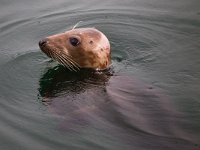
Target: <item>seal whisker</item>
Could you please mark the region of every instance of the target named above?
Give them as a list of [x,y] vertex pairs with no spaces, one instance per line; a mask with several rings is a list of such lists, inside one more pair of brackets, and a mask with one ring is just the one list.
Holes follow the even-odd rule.
[[76,70],[80,70],[79,66],[78,66],[69,60],[67,60],[71,65],[72,63],[73,68]]
[[54,60],[55,60],[54,55],[54,49],[50,48],[52,49],[49,49],[45,51],[46,55],[53,59]]
[[54,59],[54,57],[52,53],[54,52],[49,51],[48,53],[51,58]]
[[58,57],[60,56],[56,56],[56,60],[67,68],[71,71],[73,70],[72,67],[69,66],[69,64],[60,58]]
[[74,25],[72,29],[72,30],[76,28],[81,22],[82,22],[84,21],[80,21]]
[[66,61],[73,66],[73,67],[76,71],[79,70],[80,70],[80,65],[79,67],[78,63],[76,63],[72,58],[71,59],[69,55],[68,57],[68,55],[63,53],[62,55],[58,55],[65,61]]
[[45,52],[48,57],[52,57],[50,55],[50,52],[49,51],[45,51]]
[[79,70],[79,66],[78,68],[74,63],[71,62],[66,58],[62,56],[58,56],[65,62],[75,71]]
[[80,66],[77,62],[72,59],[72,56],[66,54],[62,54],[62,56],[63,58],[68,60],[71,64],[79,70],[80,70]]
[[72,64],[71,64],[62,57],[57,53],[57,49],[50,49],[50,51],[47,51],[47,53],[52,59],[57,61],[62,64],[70,70],[73,71],[71,70],[76,71],[76,69],[74,69],[74,68]]
[[69,63],[62,59],[59,55],[55,55],[57,61],[58,61],[62,64],[68,68],[69,67],[70,67]]
[[79,63],[77,63],[71,58],[69,57],[71,56],[65,55],[61,57],[65,58],[63,59],[67,59],[65,60],[67,61],[73,65],[76,69],[80,70],[80,66],[77,64]]
[[59,55],[57,55],[57,59],[61,61],[63,65],[67,67],[69,69],[74,71],[78,71],[75,69],[74,68],[72,64],[71,64],[65,59]]

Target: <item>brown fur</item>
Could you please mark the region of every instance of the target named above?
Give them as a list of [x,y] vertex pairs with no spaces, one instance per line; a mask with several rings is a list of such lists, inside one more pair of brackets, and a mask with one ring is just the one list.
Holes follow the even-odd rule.
[[[73,29],[64,33],[53,35],[46,38],[47,41],[45,45],[40,46],[41,50],[45,53],[50,57],[54,57],[52,55],[56,54],[60,56],[62,55],[66,55],[70,57],[73,61],[75,63],[81,68],[85,68],[100,69],[100,70],[108,68],[111,63],[110,54],[110,45],[108,40],[104,34],[96,29],[92,28],[80,28],[76,29]],[[78,39],[80,43],[76,46],[74,46],[71,44],[69,39],[73,37],[77,39]],[[57,60],[56,58],[53,59]]]

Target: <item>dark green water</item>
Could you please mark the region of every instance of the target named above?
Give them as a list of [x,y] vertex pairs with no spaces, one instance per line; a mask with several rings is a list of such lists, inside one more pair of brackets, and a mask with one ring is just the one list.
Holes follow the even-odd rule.
[[[193,150],[200,149],[200,8],[200,0],[147,0],[99,1],[93,0],[89,1],[73,0],[75,1],[61,0],[56,1],[50,0],[36,1],[20,0],[1,0],[0,5],[0,150],[25,150],[29,149],[48,150],[145,150]],[[80,73],[76,74],[69,72],[45,56],[38,47],[38,41],[44,37],[71,29],[78,21],[83,21],[78,27],[95,27],[103,32],[110,39],[112,50],[112,59],[113,75]]]

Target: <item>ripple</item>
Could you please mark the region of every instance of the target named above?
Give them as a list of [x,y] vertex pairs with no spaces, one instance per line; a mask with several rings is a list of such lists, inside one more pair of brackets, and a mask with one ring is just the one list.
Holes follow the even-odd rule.
[[[193,130],[193,126],[198,127],[198,107],[191,108],[195,114],[190,113],[186,99],[190,99],[190,103],[198,104],[199,70],[198,66],[199,60],[199,30],[200,20],[193,18],[186,18],[180,14],[176,15],[165,11],[148,9],[140,7],[125,6],[118,6],[114,8],[111,2],[105,2],[95,1],[87,3],[66,2],[62,1],[55,5],[49,4],[39,6],[37,13],[5,22],[0,25],[1,37],[1,56],[0,89],[1,109],[0,113],[1,123],[0,130],[6,142],[18,145],[22,149],[57,149],[61,147],[72,149],[92,147],[102,149],[127,149],[138,148],[163,149],[190,148],[194,149],[194,143],[198,143],[198,134]],[[80,75],[75,75],[64,70],[55,63],[50,61],[39,49],[37,43],[41,38],[70,29],[79,21],[83,21],[78,27],[95,27],[105,33],[111,42],[112,52],[112,59],[114,74],[109,76],[95,75],[80,79]],[[169,94],[176,90],[175,95],[171,94],[175,100],[168,99],[157,91],[153,85],[142,85],[141,79],[164,88]],[[181,114],[174,103],[181,107]],[[124,73],[131,75],[128,77],[123,75]],[[136,81],[132,76],[139,77]],[[190,96],[184,95],[185,92]]]
[[21,28],[21,27],[26,25],[30,23],[31,23],[31,19],[20,19],[18,20],[13,20],[9,22],[4,22],[6,23],[1,24],[0,28],[1,34],[2,36],[10,33],[11,32],[15,31],[17,28]]

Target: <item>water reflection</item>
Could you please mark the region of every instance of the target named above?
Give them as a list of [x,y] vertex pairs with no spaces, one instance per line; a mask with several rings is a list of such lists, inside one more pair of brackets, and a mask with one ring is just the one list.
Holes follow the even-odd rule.
[[39,92],[42,97],[49,98],[57,97],[72,92],[70,93],[76,94],[81,93],[95,86],[101,87],[105,87],[105,85],[108,81],[111,75],[111,70],[108,70],[100,72],[96,72],[92,70],[88,69],[83,69],[78,72],[72,72],[67,69],[61,65],[58,65],[46,71],[42,77],[39,82],[40,84]]
[[[151,149],[157,148],[162,149],[171,148],[176,149],[181,149],[187,147],[196,146],[190,140],[191,136],[183,131],[179,126],[180,122],[176,119],[182,117],[180,113],[176,112],[171,103],[169,97],[157,88],[151,85],[145,84],[131,76],[121,75],[116,75],[104,73],[96,73],[89,70],[82,70],[81,72],[77,73],[67,71],[63,66],[57,66],[49,69],[41,78],[39,91],[43,104],[45,104],[51,114],[58,116],[59,119],[57,127],[59,131],[68,133],[73,132],[81,134],[86,130],[98,130],[95,132],[101,132],[106,136],[111,135],[121,142],[122,144],[126,144],[131,147],[133,146],[145,147]],[[93,139],[88,139],[89,141]]]

